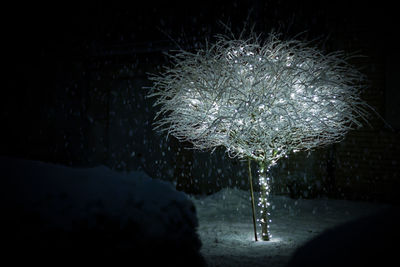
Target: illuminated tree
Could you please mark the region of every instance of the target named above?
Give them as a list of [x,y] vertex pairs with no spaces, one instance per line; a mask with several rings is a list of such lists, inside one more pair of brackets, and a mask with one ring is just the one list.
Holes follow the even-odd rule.
[[173,63],[164,73],[151,77],[154,83],[149,97],[158,97],[154,105],[161,107],[156,116],[155,128],[174,136],[179,140],[192,142],[194,149],[213,150],[219,146],[225,147],[229,156],[257,161],[259,167],[258,171],[261,194],[259,205],[261,209],[260,222],[263,240],[269,240],[268,196],[270,189],[269,169],[281,158],[292,152],[308,150],[341,141],[349,130],[359,127],[366,121],[368,105],[360,99],[360,91],[362,84],[362,75],[348,64],[343,53],[339,52],[324,55],[318,49],[311,47],[306,43],[294,40],[282,41],[274,34],[270,34],[265,43],[253,33],[249,39],[237,39],[219,36],[214,44],[194,53],[181,50],[170,56]]

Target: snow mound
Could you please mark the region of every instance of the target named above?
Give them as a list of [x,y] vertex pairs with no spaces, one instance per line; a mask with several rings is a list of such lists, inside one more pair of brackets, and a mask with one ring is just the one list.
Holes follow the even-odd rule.
[[307,266],[309,267],[318,266],[389,266],[396,262],[398,257],[398,241],[400,237],[400,232],[398,224],[400,219],[399,208],[393,207],[375,213],[328,229],[298,249],[289,263],[288,267],[296,267]]
[[78,256],[101,261],[107,258],[128,258],[136,261],[145,260],[146,265],[155,265],[161,258],[164,264],[183,265],[197,263],[202,264],[202,258],[199,252],[201,244],[196,232],[198,224],[194,204],[182,193],[177,191],[168,183],[149,178],[145,173],[136,171],[125,174],[118,173],[103,166],[84,169],[79,169],[33,161],[0,158],[1,192],[1,207],[2,213],[1,226],[3,246],[9,255],[30,253],[39,259],[46,258],[50,255],[56,255],[64,258]]

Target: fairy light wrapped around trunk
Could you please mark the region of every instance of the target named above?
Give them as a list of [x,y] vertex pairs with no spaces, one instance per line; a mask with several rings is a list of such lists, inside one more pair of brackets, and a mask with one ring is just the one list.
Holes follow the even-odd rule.
[[236,39],[218,35],[215,43],[195,52],[190,52],[181,50],[169,55],[173,64],[162,73],[149,78],[154,82],[148,97],[157,97],[154,105],[160,107],[155,119],[154,128],[174,136],[181,141],[188,141],[193,144],[193,148],[201,150],[213,150],[219,146],[225,147],[229,156],[244,159],[251,159],[257,162],[261,195],[259,205],[262,212],[259,221],[261,225],[261,236],[263,240],[270,240],[268,226],[270,221],[268,209],[268,195],[270,191],[269,169],[281,158],[293,152],[308,150],[341,141],[349,130],[360,127],[367,119],[369,106],[360,97],[360,90],[363,85],[363,75],[347,63],[344,53],[338,52],[325,55],[317,49],[304,42],[294,40],[282,41],[274,34],[270,34],[266,41],[261,41],[258,35],[253,34],[247,39]]

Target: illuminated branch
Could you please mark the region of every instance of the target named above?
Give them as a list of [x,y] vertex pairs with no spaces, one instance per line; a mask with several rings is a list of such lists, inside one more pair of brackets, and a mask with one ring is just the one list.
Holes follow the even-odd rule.
[[366,121],[368,106],[360,97],[363,76],[347,63],[343,53],[338,52],[324,55],[318,50],[300,41],[280,41],[275,34],[270,34],[268,40],[263,42],[255,35],[246,40],[229,39],[225,36],[219,36],[216,43],[195,53],[180,51],[170,56],[174,64],[161,75],[150,77],[154,83],[150,96],[158,97],[154,105],[161,107],[156,116],[155,128],[172,135],[182,141],[190,141],[195,149],[206,150],[224,146],[229,156],[243,159],[250,158],[265,165],[273,165],[276,161],[290,153],[314,148],[341,141],[349,130],[359,127]]

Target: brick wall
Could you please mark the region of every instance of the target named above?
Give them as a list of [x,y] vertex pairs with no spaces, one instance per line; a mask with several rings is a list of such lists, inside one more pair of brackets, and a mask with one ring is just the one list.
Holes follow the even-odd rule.
[[[347,16],[336,17],[337,8],[327,13],[327,28],[331,29],[328,50],[342,50],[355,53],[363,56],[352,59],[351,63],[365,74],[368,80],[368,86],[362,94],[362,98],[377,112],[371,112],[370,125],[358,130],[350,132],[344,141],[327,148],[317,150],[307,157],[305,153],[293,156],[281,164],[277,172],[279,177],[285,177],[276,182],[276,191],[299,196],[307,197],[301,191],[309,192],[309,197],[325,194],[335,197],[357,199],[373,200],[398,203],[397,190],[400,185],[400,135],[398,127],[398,117],[393,115],[398,110],[399,94],[394,94],[398,89],[395,81],[396,76],[394,55],[398,54],[390,46],[391,40],[387,33],[391,26],[385,20],[382,10],[371,7],[357,7],[341,6],[342,9],[349,8]],[[307,169],[305,161],[315,167]],[[297,173],[296,177],[291,177],[290,173]],[[293,183],[297,187],[297,191],[293,189]],[[393,126],[393,130],[384,121]],[[299,177],[303,173],[305,178]],[[308,178],[308,182],[302,182]]]
[[366,130],[364,131],[353,132],[348,135],[345,141],[337,145],[336,154],[336,170],[335,175],[337,182],[339,192],[344,196],[348,198],[358,198],[373,199],[385,201],[395,201],[398,187],[400,186],[399,173],[399,167],[400,149],[399,134],[390,131]]

